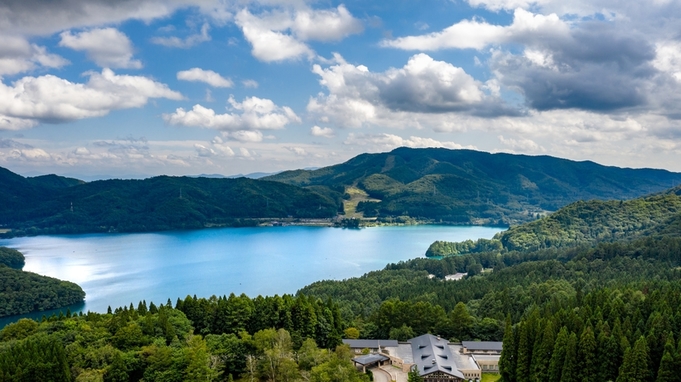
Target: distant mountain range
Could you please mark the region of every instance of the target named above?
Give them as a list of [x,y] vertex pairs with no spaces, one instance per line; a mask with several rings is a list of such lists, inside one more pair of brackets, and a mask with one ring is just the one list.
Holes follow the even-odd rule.
[[591,162],[578,162],[546,156],[495,154],[466,150],[400,148],[387,153],[360,155],[344,163],[319,169],[288,171],[258,179],[160,176],[142,180],[106,180],[90,182],[53,175],[26,178],[0,167],[0,230],[11,230],[7,235],[90,232],[128,232],[257,224],[257,219],[300,218],[331,218],[343,212],[344,204],[356,190],[369,196],[356,205],[356,210],[366,216],[388,221],[401,216],[429,221],[456,224],[513,224],[531,221],[576,201],[598,199],[630,199],[667,189],[681,182],[681,174],[663,170],[608,167]]
[[579,162],[547,156],[531,156],[500,153],[494,154],[469,150],[452,150],[439,148],[421,149],[399,148],[387,153],[360,155],[344,163],[311,171],[302,170],[288,171],[262,178],[302,187],[325,186],[337,190],[349,187],[359,188],[379,202],[361,202],[356,208],[367,216],[395,216],[404,215],[460,223],[513,224],[533,220],[538,216],[579,200],[606,199],[631,199],[670,188],[681,183],[681,174],[657,169],[631,169],[603,166],[589,161]]
[[33,178],[25,178],[0,167],[0,229],[12,229],[7,235],[92,232],[129,232],[225,226],[253,225],[259,223],[255,219],[292,217],[303,218],[327,218],[335,216],[341,204],[340,199],[341,194],[326,190],[323,194],[308,189],[276,182],[240,178],[236,179],[218,179],[162,176],[141,180],[108,180],[85,183],[78,180],[51,175]]

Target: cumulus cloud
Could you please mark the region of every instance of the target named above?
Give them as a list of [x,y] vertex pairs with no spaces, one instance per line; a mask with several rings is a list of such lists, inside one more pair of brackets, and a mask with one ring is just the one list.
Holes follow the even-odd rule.
[[516,42],[524,42],[535,39],[538,35],[543,39],[550,39],[561,38],[569,33],[569,25],[563,21],[555,14],[546,15],[534,14],[523,9],[519,8],[515,10],[513,23],[508,26],[495,25],[475,19],[461,21],[441,31],[418,36],[410,36],[381,41],[381,46],[410,50],[437,50],[451,48],[464,49],[468,48],[481,50],[489,45]]
[[468,146],[466,147],[454,142],[443,142],[428,138],[412,136],[406,139],[396,135],[384,133],[378,134],[360,134],[350,133],[343,144],[357,146],[367,146],[375,150],[390,150],[399,147],[428,148],[431,147],[443,147],[453,149],[470,148],[475,149],[475,147]]
[[310,131],[311,135],[318,137],[331,138],[335,137],[335,133],[334,133],[333,129],[332,129],[328,127],[320,127],[316,125],[312,127]]
[[70,62],[58,55],[49,53],[45,47],[34,44],[30,44],[25,38],[17,36],[0,34],[0,38],[3,42],[0,46],[0,76],[5,75],[12,75],[29,71],[39,68],[59,68],[66,65]]
[[222,88],[229,88],[233,86],[233,83],[231,79],[222,77],[221,75],[211,70],[205,70],[198,68],[193,68],[188,70],[177,72],[177,79],[180,80],[198,82],[203,82],[210,85],[210,86]]
[[167,37],[153,37],[151,40],[152,43],[163,46],[170,47],[186,49],[207,41],[210,41],[211,39],[210,35],[208,34],[210,27],[207,23],[204,23],[201,29],[200,33],[190,35],[184,38],[180,38],[175,36]]
[[282,129],[288,124],[302,121],[288,106],[278,107],[272,100],[255,97],[247,97],[240,103],[230,96],[229,102],[233,113],[218,114],[212,109],[206,108],[198,104],[188,111],[179,107],[174,113],[162,115],[166,122],[173,125],[209,128],[223,130],[265,130]]
[[142,67],[141,61],[133,59],[133,49],[132,44],[128,37],[123,33],[114,28],[101,28],[81,32],[74,35],[69,31],[60,33],[61,38],[59,45],[63,47],[67,47],[79,51],[85,51],[90,59],[101,67],[114,68],[129,68],[138,69]]
[[262,61],[267,62],[271,62],[295,59],[302,57],[312,58],[314,55],[313,51],[304,43],[297,40],[292,36],[279,31],[273,30],[268,27],[267,23],[253,15],[247,10],[243,10],[236,15],[236,22],[241,28],[247,41],[251,44],[253,56]]
[[11,118],[26,121],[27,127],[38,122],[62,122],[106,115],[112,110],[141,107],[151,98],[182,99],[182,95],[169,89],[166,85],[142,76],[116,75],[111,69],[103,69],[101,73],[93,72],[88,73],[89,79],[86,83],[74,83],[52,75],[46,75],[38,77],[23,77],[9,86],[0,82],[0,99],[6,100],[0,104],[0,115]]
[[346,62],[337,54],[333,59],[338,63],[325,69],[318,65],[313,65],[313,72],[321,77],[320,84],[328,90],[328,94],[321,94],[309,100],[308,111],[321,117],[329,119],[343,127],[359,127],[365,124],[382,124],[385,117],[406,123],[410,120],[415,120],[416,127],[421,127],[422,122],[428,124],[434,119],[423,114],[462,113],[476,115],[501,115],[519,113],[505,106],[492,92],[486,92],[486,85],[477,81],[462,69],[443,61],[437,61],[425,54],[418,54],[411,57],[403,68],[392,68],[382,73],[374,73],[362,65],[353,65]]
[[345,7],[342,5],[334,9],[324,10],[314,10],[306,8],[297,9],[293,12],[285,11],[276,11],[255,15],[244,9],[236,15],[235,21],[241,28],[247,41],[251,44],[253,57],[265,62],[272,62],[303,58],[311,58],[315,56],[314,52],[304,41],[337,41],[363,30],[361,23],[351,15]]

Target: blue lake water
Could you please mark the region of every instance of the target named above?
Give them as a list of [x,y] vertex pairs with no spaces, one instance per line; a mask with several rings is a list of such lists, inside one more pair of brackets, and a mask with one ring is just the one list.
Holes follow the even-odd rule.
[[144,300],[159,303],[195,294],[200,297],[246,293],[250,296],[292,293],[312,282],[327,279],[339,280],[359,276],[367,272],[384,268],[386,264],[423,256],[429,245],[435,240],[462,241],[467,239],[490,238],[502,229],[497,227],[423,226],[370,227],[359,230],[300,226],[244,228],[231,228],[134,234],[100,234],[24,237],[0,240],[0,245],[20,250],[27,257],[24,270],[78,283],[87,293],[83,311],[105,312],[109,305],[113,308]]

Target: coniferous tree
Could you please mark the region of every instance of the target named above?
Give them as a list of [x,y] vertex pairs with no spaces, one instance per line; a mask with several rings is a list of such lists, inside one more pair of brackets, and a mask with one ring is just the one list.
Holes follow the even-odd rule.
[[569,337],[566,327],[562,327],[556,339],[552,353],[551,359],[549,364],[548,377],[548,382],[560,382],[566,354],[567,350],[567,345]]
[[542,335],[538,337],[537,343],[539,344],[533,352],[532,363],[532,375],[531,382],[543,382],[548,380],[548,374],[549,366],[554,346],[556,333],[555,332],[555,325],[553,319],[547,319]]
[[560,382],[578,382],[580,381],[579,377],[580,373],[578,369],[577,350],[577,337],[575,333],[571,333],[568,340],[565,353],[565,357],[562,370]]
[[503,341],[504,345],[499,362],[500,374],[502,375],[502,379],[506,382],[516,382],[516,376],[517,349],[513,327],[512,328],[510,315],[507,315]]
[[593,331],[590,326],[587,326],[580,338],[578,349],[578,357],[580,373],[580,380],[583,382],[594,382],[598,381],[598,374],[599,370],[597,362],[597,346]]
[[670,336],[667,340],[664,348],[664,352],[660,364],[658,371],[657,376],[656,382],[676,382],[681,381],[681,376],[678,371],[675,359],[676,355],[673,338]]
[[648,350],[645,337],[640,336],[632,348],[626,351],[622,365],[616,382],[635,382],[648,381],[650,378],[650,373],[648,367]]
[[516,382],[528,382],[530,375],[530,369],[532,353],[532,347],[530,341],[531,321],[527,321],[517,327],[519,340],[518,344],[516,368]]

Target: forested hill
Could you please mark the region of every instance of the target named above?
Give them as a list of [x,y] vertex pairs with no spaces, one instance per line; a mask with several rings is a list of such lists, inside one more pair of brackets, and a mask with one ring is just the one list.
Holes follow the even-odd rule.
[[681,174],[664,170],[642,169],[629,169],[603,166],[592,162],[578,162],[546,156],[532,156],[437,148],[419,149],[399,148],[387,153],[360,155],[344,163],[311,171],[301,170],[289,171],[263,178],[299,186],[320,185],[338,188],[353,186],[365,191],[371,197],[381,201],[359,203],[358,208],[364,215],[381,217],[405,215],[461,223],[515,223],[529,221],[545,211],[554,211],[570,203],[580,200],[605,199],[629,199],[664,190],[681,183]]
[[275,182],[243,178],[231,179],[218,179],[162,176],[141,180],[109,180],[86,183],[73,179],[51,176],[26,178],[0,168],[0,228],[11,229],[10,235],[50,233],[105,232],[112,231],[123,232],[150,231],[185,228],[199,228],[218,225],[236,226],[256,223],[248,219],[265,218],[323,218],[335,216],[340,206],[341,194],[325,188],[321,192]]
[[18,251],[0,246],[0,317],[15,315],[60,308],[82,302],[85,296],[84,292],[77,284],[22,271],[25,261],[24,255]]
[[446,256],[489,251],[509,251],[532,250],[556,247],[565,247],[625,239],[630,240],[645,236],[659,237],[679,234],[681,226],[681,187],[676,187],[667,191],[641,198],[624,201],[582,201],[571,204],[550,215],[532,222],[513,227],[498,234],[491,240],[483,239],[458,243],[439,241],[432,244],[427,251],[426,256]]

